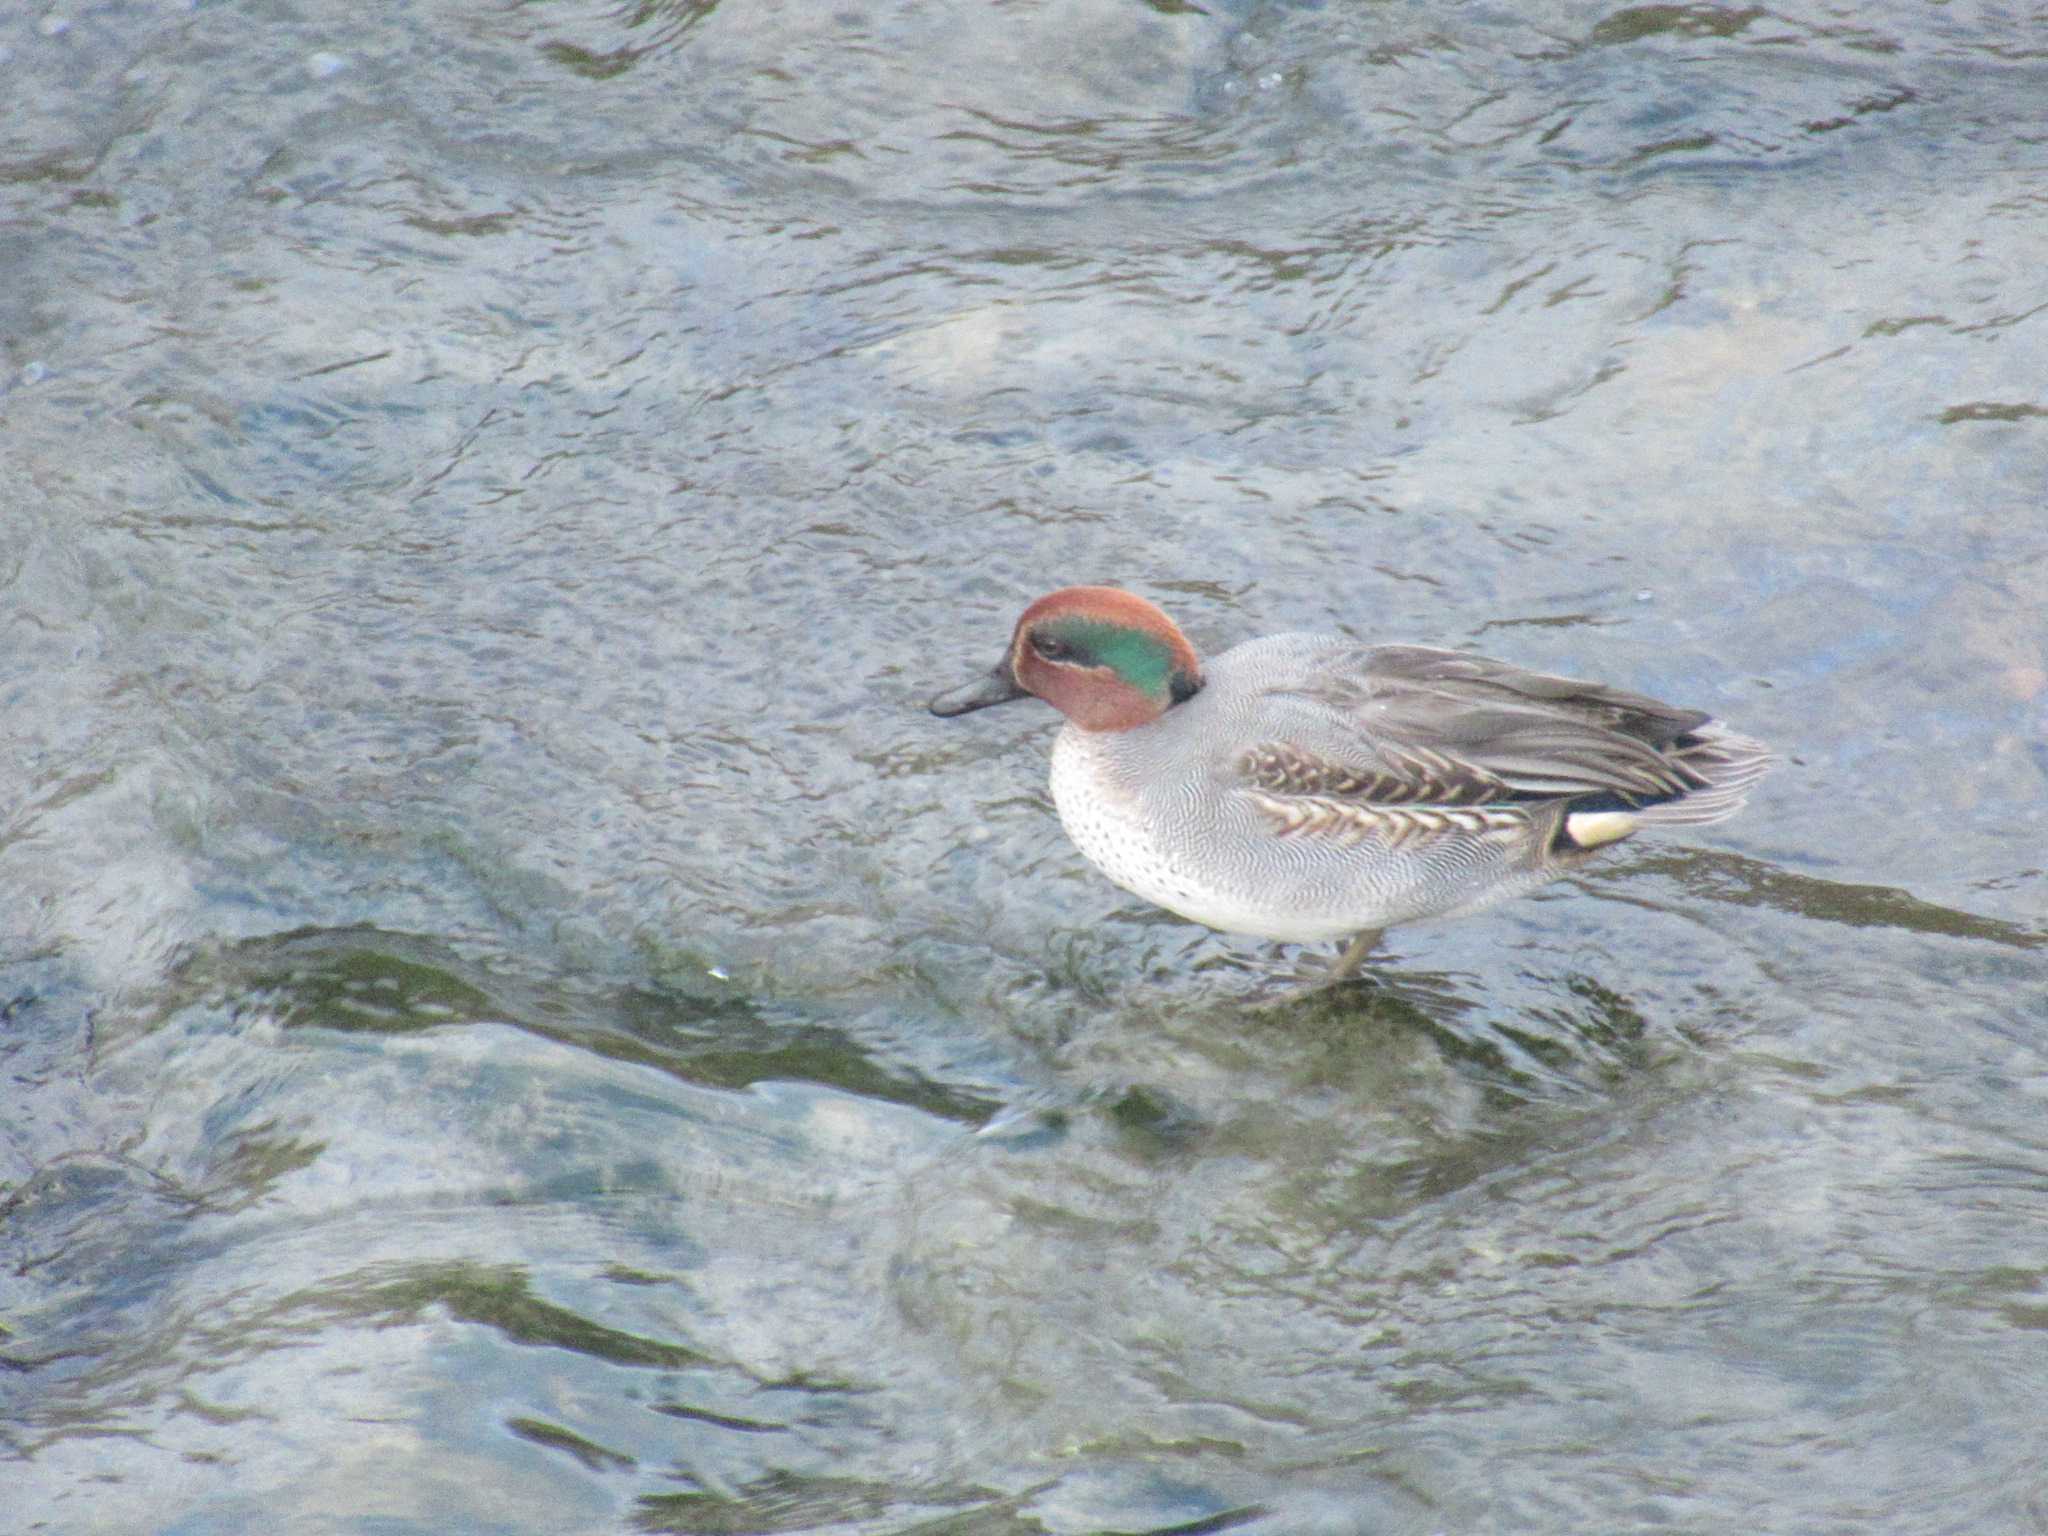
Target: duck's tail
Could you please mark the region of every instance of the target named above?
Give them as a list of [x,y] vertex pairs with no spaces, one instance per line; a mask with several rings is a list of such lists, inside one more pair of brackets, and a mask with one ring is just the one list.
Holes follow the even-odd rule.
[[1667,760],[1679,767],[1689,787],[1663,798],[1635,802],[1613,794],[1575,799],[1564,816],[1561,831],[1567,842],[1587,851],[1624,838],[1643,828],[1709,824],[1729,818],[1742,808],[1750,791],[1780,760],[1760,742],[1730,729],[1711,719],[1680,734],[1664,751]]
[[1637,813],[1645,824],[1674,825],[1699,825],[1727,819],[1742,808],[1750,791],[1780,760],[1759,741],[1736,732],[1717,721],[1710,721],[1684,734],[1668,751],[1668,755],[1700,781],[1698,786],[1672,798],[1639,807]]

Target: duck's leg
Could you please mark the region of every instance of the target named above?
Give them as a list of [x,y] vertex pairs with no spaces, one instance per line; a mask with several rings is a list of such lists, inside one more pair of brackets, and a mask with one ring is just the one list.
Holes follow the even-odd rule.
[[1324,981],[1325,985],[1345,980],[1358,970],[1367,956],[1377,945],[1383,934],[1382,929],[1368,929],[1355,936],[1333,963]]
[[1316,969],[1310,961],[1302,968],[1311,971],[1305,982],[1298,973],[1295,981],[1263,989],[1266,994],[1248,1001],[1246,1006],[1254,1013],[1271,1012],[1303,1002],[1352,977],[1382,936],[1382,930],[1374,929],[1358,934],[1325,969]]

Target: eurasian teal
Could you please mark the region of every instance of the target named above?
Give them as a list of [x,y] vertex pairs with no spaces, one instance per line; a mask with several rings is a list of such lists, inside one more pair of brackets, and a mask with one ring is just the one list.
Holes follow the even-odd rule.
[[1052,748],[1050,789],[1065,829],[1078,849],[1115,884],[1189,919],[1228,932],[1299,943],[1353,937],[1333,974],[1349,973],[1387,925],[1468,914],[1577,869],[1598,850],[1648,827],[1712,823],[1734,814],[1775,760],[1765,747],[1694,709],[1457,652],[1411,645],[1371,645],[1328,634],[1288,633],[1247,641],[1202,664],[1176,625],[1156,605],[1120,589],[1083,586],[1057,590],[1027,607],[994,674],[930,701],[933,713],[949,717],[1034,694],[1068,717]]

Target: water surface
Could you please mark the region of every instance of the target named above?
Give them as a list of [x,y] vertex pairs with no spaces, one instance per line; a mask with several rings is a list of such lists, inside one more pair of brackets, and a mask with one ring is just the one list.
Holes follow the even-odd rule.
[[[30,1531],[943,1533],[2048,1530],[2048,784],[2047,23],[1995,6],[1014,5],[982,8],[429,3],[356,11],[116,1],[0,20],[0,707],[0,1451],[7,1524]],[[1196,930],[1109,887],[1064,842],[1042,786],[1052,712],[1030,705],[943,723],[921,701],[993,661],[1024,601],[1065,581],[1118,581],[1164,602],[1204,650],[1289,627],[1447,644],[1603,678],[1719,712],[1787,756],[1738,821],[1625,848],[1585,877],[1466,923],[1394,933],[1373,986],[1252,1013],[1297,955]]]

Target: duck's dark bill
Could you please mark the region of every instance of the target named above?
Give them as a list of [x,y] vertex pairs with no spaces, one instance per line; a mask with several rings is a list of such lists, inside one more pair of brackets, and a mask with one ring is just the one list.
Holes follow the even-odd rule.
[[941,717],[952,717],[1028,696],[1027,691],[1017,683],[1006,660],[986,676],[961,687],[936,696],[929,703],[930,712]]

